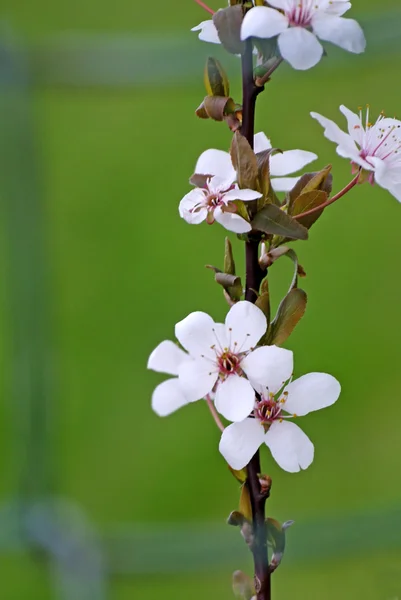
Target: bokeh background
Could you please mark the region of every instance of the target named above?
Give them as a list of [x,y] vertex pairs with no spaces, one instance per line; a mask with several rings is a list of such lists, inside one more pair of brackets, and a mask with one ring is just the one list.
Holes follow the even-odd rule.
[[[223,125],[198,120],[193,113],[204,95],[202,77],[205,58],[211,53],[221,59],[229,70],[234,96],[240,100],[237,60],[200,41],[188,30],[208,16],[191,0],[142,2],[92,0],[48,3],[43,0],[2,0],[0,38],[0,198],[1,202],[0,269],[1,352],[0,455],[0,597],[6,600],[94,600],[231,598],[231,572],[238,568],[252,573],[251,560],[237,531],[224,525],[229,512],[237,507],[238,488],[217,451],[219,434],[201,401],[164,420],[150,412],[150,393],[162,377],[146,371],[147,356],[160,340],[173,337],[173,324],[197,308],[223,320],[227,307],[205,264],[222,264],[224,232],[220,227],[191,227],[179,219],[177,208],[199,153],[209,147],[228,149],[231,136]],[[279,520],[294,519],[283,565],[274,576],[275,600],[394,600],[401,596],[401,446],[400,299],[401,207],[386,191],[365,184],[331,207],[312,230],[309,241],[295,244],[307,276],[303,283],[309,297],[308,312],[286,345],[295,352],[296,376],[316,369],[333,373],[343,384],[341,400],[329,410],[309,416],[301,423],[316,445],[316,458],[310,470],[293,476],[280,470],[265,451],[262,464],[274,479],[268,513]],[[328,46],[329,57],[305,74],[283,65],[258,101],[257,129],[266,131],[275,147],[314,150],[319,156],[314,169],[333,163],[335,191],[348,183],[351,170],[309,115],[311,109],[342,122],[340,103],[354,109],[369,102],[374,116],[381,110],[400,116],[401,15],[398,0],[355,0],[352,13],[365,27],[369,45],[365,56],[352,56]],[[291,276],[291,264],[280,260],[270,275],[276,305]],[[243,267],[241,243],[232,236],[238,265]]]

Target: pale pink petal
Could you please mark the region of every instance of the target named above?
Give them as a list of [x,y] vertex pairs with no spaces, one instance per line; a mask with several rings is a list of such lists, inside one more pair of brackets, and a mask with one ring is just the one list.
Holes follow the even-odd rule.
[[174,343],[171,341],[167,340],[160,343],[153,351],[148,359],[147,368],[157,372],[165,373],[173,375],[178,375],[178,369],[181,363],[189,359],[188,354],[182,350]]
[[162,417],[167,416],[174,412],[183,406],[189,403],[189,401],[181,387],[178,378],[171,378],[156,387],[152,395],[152,408],[157,415]]
[[337,16],[330,16],[318,13],[312,20],[312,27],[315,34],[321,39],[325,41],[331,42],[340,47],[350,52],[357,53],[363,53],[366,47],[366,40],[361,26],[354,19],[348,19]]
[[260,6],[256,6],[247,12],[242,23],[241,30],[241,39],[244,40],[251,37],[264,38],[269,38],[274,37],[286,30],[289,24],[287,17],[281,13],[274,9]]
[[244,420],[253,410],[255,403],[255,392],[248,380],[236,374],[232,374],[225,380],[218,384],[214,401],[217,411],[228,420],[234,422]]
[[317,155],[311,152],[296,149],[294,150],[286,151],[282,153],[277,153],[270,157],[270,175],[278,177],[288,175],[297,171],[318,158]]
[[322,10],[323,8],[326,14],[332,15],[341,16],[351,8],[351,3],[347,0],[324,0],[320,6]]
[[240,301],[233,305],[226,316],[225,325],[231,352],[244,352],[254,347],[265,333],[267,328],[267,321],[263,312],[256,306],[252,303],[247,301]]
[[330,406],[335,403],[339,396],[341,391],[341,387],[339,383],[333,376],[323,373],[311,373],[298,378],[287,385],[285,391],[289,394],[283,406],[284,410],[291,414],[295,414],[298,416],[302,416],[314,411]]
[[228,202],[237,200],[246,201],[250,201],[255,200],[263,196],[262,194],[256,191],[249,189],[235,189],[231,190],[224,195],[224,201]]
[[314,446],[305,433],[295,424],[284,419],[282,422],[274,421],[265,436],[265,442],[271,452],[273,457],[280,467],[286,471],[291,472],[296,472],[309,467],[313,460],[314,454]]
[[249,223],[244,219],[240,216],[234,213],[226,212],[222,211],[221,207],[218,206],[214,211],[214,216],[215,220],[228,230],[237,233],[247,233],[252,229]]
[[192,28],[191,31],[200,31],[199,35],[199,39],[206,42],[218,44],[221,43],[218,34],[217,30],[212,20],[205,20],[198,25]]
[[267,137],[263,132],[260,132],[254,135],[254,150],[255,154],[268,150],[272,148],[270,141]]
[[278,46],[282,56],[294,69],[301,70],[306,70],[316,65],[320,60],[324,50],[313,33],[301,27],[291,27],[279,35],[278,40]]
[[373,163],[375,172],[375,181],[382,187],[390,192],[397,200],[401,202],[401,183],[400,179],[401,175],[401,169],[399,166],[395,168],[389,168],[386,162],[377,157],[369,157],[369,161]]
[[271,178],[271,184],[273,188],[276,192],[287,192],[293,189],[295,185],[300,178],[301,177],[281,177],[277,178]]
[[236,173],[233,167],[229,153],[221,150],[212,149],[208,149],[201,154],[196,164],[195,169],[195,174],[212,175],[212,176],[217,175],[221,178],[231,180],[231,183],[235,181],[236,177]]
[[231,424],[223,431],[220,442],[219,447],[220,452],[229,465],[235,470],[239,470],[245,467],[250,461],[264,440],[264,431],[262,425],[256,419],[245,419],[244,421]]
[[252,352],[241,361],[241,367],[252,382],[268,389],[271,393],[275,394],[282,388],[284,383],[291,377],[293,370],[293,355],[292,351],[272,345],[273,346],[263,346],[258,348]]
[[204,312],[196,311],[189,315],[175,326],[175,336],[183,347],[190,353],[192,357],[197,358],[204,356],[215,358],[215,353],[212,347],[216,344],[215,324],[212,318]]
[[204,192],[199,188],[195,188],[188,193],[181,201],[179,205],[179,215],[190,224],[198,224],[205,220],[207,215],[207,211]]
[[287,5],[287,0],[269,0],[269,5],[280,10],[283,10],[287,8],[288,4]]
[[340,110],[347,119],[349,135],[356,141],[359,146],[361,146],[363,138],[364,130],[360,117],[356,114],[343,105],[341,105]]
[[207,359],[197,359],[182,363],[179,368],[179,383],[185,394],[191,402],[205,397],[210,392],[211,392],[216,382],[218,375],[218,369],[216,365],[213,365],[211,361]]
[[324,129],[324,134],[326,138],[338,145],[337,151],[341,156],[355,160],[359,158],[359,151],[350,135],[347,134],[339,128],[337,124],[329,119],[315,112],[310,112],[312,118],[316,119]]
[[233,182],[231,177],[222,177],[218,175],[214,175],[211,179],[208,185],[209,190],[213,193],[217,194],[223,192],[227,190],[231,187]]

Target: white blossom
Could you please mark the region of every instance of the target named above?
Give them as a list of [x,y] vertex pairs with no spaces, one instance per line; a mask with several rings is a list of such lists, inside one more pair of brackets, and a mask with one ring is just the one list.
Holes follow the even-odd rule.
[[270,38],[278,36],[278,47],[282,56],[293,68],[303,70],[311,68],[318,63],[323,54],[323,48],[317,38],[333,43],[348,51],[355,53],[360,53],[364,51],[366,44],[364,35],[360,26],[355,20],[342,18],[342,15],[351,7],[351,3],[345,0],[268,0],[271,7],[261,6],[256,6],[248,11],[244,18],[241,29],[241,38],[245,40],[251,37],[260,38]]
[[229,311],[225,320],[225,324],[215,323],[210,316],[202,312],[194,312],[176,325],[175,334],[180,343],[188,352],[193,360],[183,362],[178,369],[179,381],[186,395],[192,400],[201,399],[211,392],[215,391],[215,404],[217,411],[230,421],[243,421],[254,409],[255,394],[254,389],[247,377],[265,385],[271,376],[282,384],[285,379],[280,369],[280,363],[284,356],[292,363],[292,353],[283,349],[281,359],[273,361],[275,372],[272,372],[272,358],[278,349],[274,346],[255,347],[266,331],[267,323],[264,313],[252,303],[243,300],[235,304]]
[[[271,182],[273,187],[276,192],[285,191],[290,191],[293,187],[300,177],[285,177],[298,171],[311,162],[317,159],[317,155],[311,152],[297,149],[274,154],[270,158],[270,174],[272,177]],[[237,176],[234,168],[232,164],[230,154],[224,151],[215,149],[208,149],[201,154],[195,167],[195,173],[205,175],[216,175],[229,181],[235,181]],[[263,132],[259,132],[254,137],[254,152],[257,154],[272,148],[270,141]]]
[[237,208],[234,203],[236,200],[247,201],[255,200],[261,197],[261,193],[248,189],[239,189],[234,182],[236,175],[231,167],[231,172],[227,178],[223,172],[222,176],[216,175],[208,177],[203,188],[196,188],[192,190],[181,200],[179,207],[179,215],[191,224],[198,224],[206,220],[210,225],[216,220],[227,229],[236,233],[245,233],[251,231],[251,226],[249,222],[236,213]]
[[[294,423],[288,420],[292,417],[303,416],[310,412],[330,406],[338,399],[341,387],[338,381],[330,375],[322,373],[311,373],[289,383],[283,387],[282,379],[290,380],[292,372],[292,353],[277,347],[270,365],[270,383],[266,386],[256,382],[255,387],[260,395],[260,400],[255,400],[255,407],[252,415],[244,420],[230,425],[222,432],[219,448],[221,453],[231,467],[238,470],[246,466],[261,445],[265,444],[270,450],[273,457],[281,468],[289,472],[297,472],[301,469],[305,469],[312,463],[314,455],[314,446],[305,433]],[[280,374],[277,378],[275,365]]]
[[348,133],[344,132],[332,121],[312,111],[311,116],[317,120],[324,128],[324,136],[337,144],[337,152],[340,156],[351,159],[354,172],[361,167],[365,170],[370,172],[369,181],[372,183],[376,182],[382,187],[388,190],[401,203],[401,121],[393,118],[386,118],[382,113],[373,125],[369,120],[369,107],[367,107],[365,121],[362,120],[362,109],[358,115],[342,105],[340,109],[348,121]]

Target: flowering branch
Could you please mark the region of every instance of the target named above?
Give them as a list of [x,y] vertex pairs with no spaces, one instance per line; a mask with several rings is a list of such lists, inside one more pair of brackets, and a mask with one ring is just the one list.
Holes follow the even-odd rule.
[[[271,600],[271,582],[267,550],[267,534],[265,522],[265,504],[267,496],[261,492],[259,477],[261,470],[259,449],[247,466],[247,483],[252,511],[253,533],[253,543],[251,548],[254,561],[255,587],[257,595],[257,600]],[[254,128],[256,101],[258,95],[264,88],[255,84],[253,73],[252,41],[247,39],[245,52],[242,56],[243,111],[241,132],[253,149],[254,141]],[[259,247],[260,237],[247,240],[245,245],[246,261],[246,286],[245,299],[251,302],[256,302],[257,294],[266,272],[262,270],[259,264]]]

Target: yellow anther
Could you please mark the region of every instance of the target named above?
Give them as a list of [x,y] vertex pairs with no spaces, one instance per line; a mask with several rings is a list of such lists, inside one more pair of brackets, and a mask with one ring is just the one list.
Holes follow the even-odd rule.
[[294,413],[293,416],[293,418],[297,418],[298,415]]
[[280,417],[279,422],[282,423],[283,421],[282,417],[281,419]]

